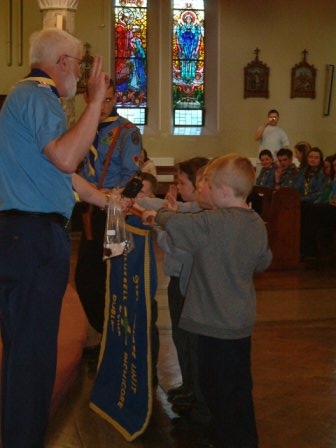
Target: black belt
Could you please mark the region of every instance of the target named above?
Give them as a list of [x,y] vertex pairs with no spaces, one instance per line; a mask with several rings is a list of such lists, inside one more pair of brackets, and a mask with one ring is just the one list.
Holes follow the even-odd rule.
[[9,209],[11,210],[6,210],[0,211],[0,217],[5,216],[21,216],[43,218],[56,223],[63,227],[64,229],[68,230],[69,226],[70,220],[62,215],[57,213],[48,213],[36,212],[24,211],[13,209]]

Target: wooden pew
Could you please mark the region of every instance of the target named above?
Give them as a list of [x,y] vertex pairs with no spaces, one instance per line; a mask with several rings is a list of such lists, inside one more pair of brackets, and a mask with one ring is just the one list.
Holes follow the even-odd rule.
[[175,183],[174,180],[175,171],[175,166],[173,165],[174,166],[168,165],[170,166],[156,166],[158,178],[158,188],[155,194],[159,197],[164,198],[169,189],[169,186]]
[[270,209],[274,190],[270,188],[266,187],[258,186],[254,186],[251,194],[249,198],[248,197],[248,202],[251,202],[252,208],[259,213],[263,220],[266,222],[270,219]]
[[176,170],[175,167],[175,162],[173,157],[151,157],[156,167],[157,172],[158,184],[158,188],[156,192],[156,196],[163,198],[169,189],[169,186],[174,183],[174,178]]
[[279,269],[296,269],[300,267],[300,218],[301,214],[300,203],[300,196],[297,190],[293,188],[269,189],[271,188],[255,186],[253,190],[253,195],[259,196],[260,200],[259,205],[260,209],[258,211],[266,224],[270,247],[273,253],[273,260],[270,269],[278,270]]

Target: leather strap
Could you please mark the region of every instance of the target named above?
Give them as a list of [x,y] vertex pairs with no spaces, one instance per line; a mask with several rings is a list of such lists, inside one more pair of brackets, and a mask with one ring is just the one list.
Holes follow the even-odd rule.
[[112,155],[120,135],[123,128],[128,127],[130,127],[128,128],[135,127],[129,122],[124,122],[117,128],[110,145],[101,175],[98,183],[97,188],[100,189],[102,188],[103,184]]

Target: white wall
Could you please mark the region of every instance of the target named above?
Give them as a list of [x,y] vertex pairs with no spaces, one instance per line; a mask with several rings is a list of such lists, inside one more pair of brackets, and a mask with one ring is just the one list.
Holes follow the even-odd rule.
[[[256,127],[261,123],[269,109],[275,108],[280,111],[280,125],[286,130],[292,145],[301,140],[308,140],[315,146],[319,146],[327,155],[336,151],[336,119],[335,88],[332,99],[330,116],[323,116],[323,108],[325,73],[326,64],[336,64],[336,2],[325,0],[319,2],[299,0],[283,0],[279,2],[261,2],[257,0],[232,1],[224,0],[222,3],[221,39],[221,78],[223,82],[221,88],[222,107],[221,112],[222,132],[231,147],[252,153],[255,145],[251,138]],[[243,67],[254,58],[253,50],[257,47],[261,50],[259,58],[270,67],[270,99],[254,98],[243,99]],[[307,61],[317,69],[316,88],[316,99],[290,98],[291,68],[302,60],[302,52],[305,48],[309,51]]]

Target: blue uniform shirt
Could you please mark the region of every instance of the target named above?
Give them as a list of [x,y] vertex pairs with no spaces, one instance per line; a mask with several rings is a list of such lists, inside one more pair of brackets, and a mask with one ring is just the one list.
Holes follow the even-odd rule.
[[305,202],[318,203],[322,202],[323,194],[325,185],[326,177],[324,173],[322,168],[315,170],[310,170],[309,167],[301,170],[298,174],[294,183],[294,187],[298,190],[301,196],[301,200]]
[[272,188],[275,186],[275,165],[273,165],[269,168],[267,168],[263,167],[260,172],[256,180],[256,185],[261,186]]
[[108,118],[107,120],[113,120],[100,123],[96,138],[93,144],[96,150],[96,157],[94,160],[92,151],[87,157],[81,174],[91,183],[98,185],[108,152],[115,133],[118,128],[126,122],[127,126],[123,127],[114,147],[112,156],[105,177],[102,187],[106,188],[119,187],[123,187],[127,182],[139,169],[139,162],[142,144],[140,131],[136,126],[123,117],[116,115]]
[[[70,219],[75,200],[72,188],[71,176],[62,172],[52,164],[50,160],[44,155],[43,150],[48,143],[60,136],[67,130],[66,118],[54,87],[37,81],[24,80],[16,85],[7,97],[0,113],[0,210],[18,209],[22,211],[41,212],[47,213],[56,212]],[[43,76],[48,78],[44,72],[34,71],[29,76]]]

